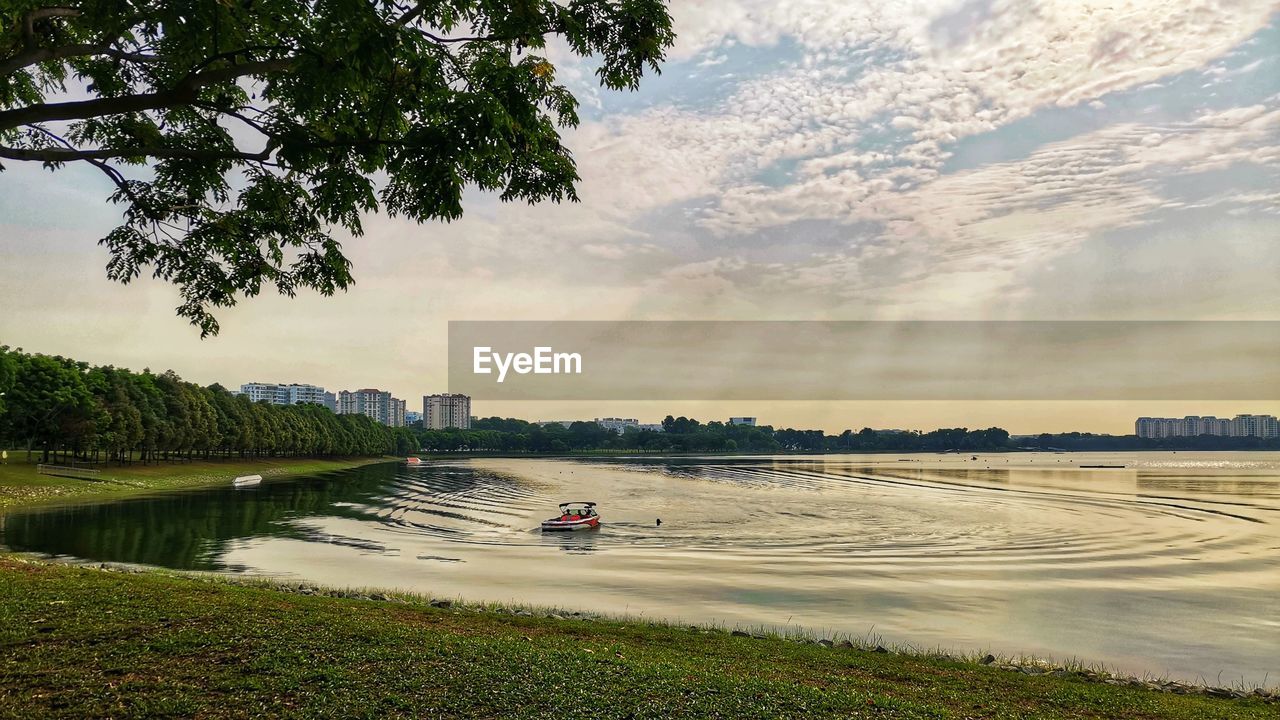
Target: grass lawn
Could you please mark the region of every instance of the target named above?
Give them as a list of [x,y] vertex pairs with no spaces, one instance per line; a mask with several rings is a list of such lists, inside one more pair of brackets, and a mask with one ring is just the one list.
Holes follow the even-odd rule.
[[276,588],[158,572],[126,573],[57,565],[0,554],[0,717],[298,717],[655,718],[678,717],[763,718],[1276,718],[1280,711],[1259,701],[1176,695],[1090,682],[1074,677],[1030,676],[970,663],[811,645],[770,638],[738,637],[725,632],[606,620],[558,619],[473,608],[435,608],[419,597],[364,600],[285,592]]
[[389,458],[318,459],[290,458],[245,459],[183,462],[163,462],[151,465],[103,466],[101,479],[87,480],[36,474],[36,462],[27,462],[25,451],[10,450],[7,462],[0,465],[0,512],[20,506],[53,501],[106,500],[141,493],[230,482],[238,475],[258,474],[268,477],[308,474],[341,469],[393,459]]

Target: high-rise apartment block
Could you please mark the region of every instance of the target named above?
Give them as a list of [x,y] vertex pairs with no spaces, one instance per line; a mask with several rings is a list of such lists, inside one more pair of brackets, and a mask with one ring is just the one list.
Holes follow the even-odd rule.
[[382,424],[392,427],[403,427],[405,423],[406,405],[405,401],[392,397],[390,392],[371,388],[354,391],[343,391],[338,394],[337,403],[337,414],[363,414]]
[[336,399],[333,393],[326,392],[323,387],[306,384],[245,383],[241,385],[239,394],[247,396],[253,402],[265,401],[277,405],[289,405],[311,403],[323,405],[331,410],[336,412]]
[[1242,414],[1229,419],[1212,416],[1186,416],[1182,418],[1167,418],[1145,417],[1138,418],[1135,424],[1135,430],[1138,437],[1147,438],[1192,437],[1203,435],[1230,437],[1244,437],[1275,438],[1280,437],[1280,423],[1275,416]]
[[620,418],[610,417],[608,418],[595,418],[595,423],[605,429],[610,430],[618,434],[623,434],[627,428],[639,428],[639,423],[638,419],[632,418]]
[[424,429],[433,430],[449,428],[469,429],[471,425],[470,397],[466,395],[449,393],[424,395],[422,420]]

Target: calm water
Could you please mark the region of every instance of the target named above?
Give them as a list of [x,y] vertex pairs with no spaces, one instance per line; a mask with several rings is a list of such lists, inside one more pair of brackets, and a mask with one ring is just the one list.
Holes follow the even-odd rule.
[[[1081,658],[1132,671],[1219,682],[1280,680],[1280,453],[1148,453],[1119,455],[870,456],[660,459],[601,461],[505,459],[376,466],[243,490],[223,488],[111,503],[55,508],[0,517],[0,540],[14,549],[172,567],[272,575],[342,586],[383,586],[477,599],[520,602],[730,625],[792,625],[926,646]],[[596,532],[544,536],[536,528],[561,500],[597,500],[606,525]],[[1078,464],[1125,464],[1126,469],[1082,470]]]

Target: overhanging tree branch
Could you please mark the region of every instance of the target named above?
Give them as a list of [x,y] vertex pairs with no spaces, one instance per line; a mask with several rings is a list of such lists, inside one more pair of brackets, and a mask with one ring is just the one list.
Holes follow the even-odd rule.
[[[304,287],[329,295],[352,282],[335,231],[360,235],[363,215],[381,210],[418,221],[460,218],[467,188],[501,193],[502,200],[573,201],[578,174],[557,129],[577,124],[577,101],[544,58],[520,58],[512,51],[543,46],[549,33],[563,39],[575,55],[598,57],[602,86],[630,88],[661,59],[674,38],[666,0],[408,0],[318,3],[313,0],[150,2],[131,0],[23,0],[0,35],[0,161],[42,162],[51,170],[85,162],[101,171],[115,187],[110,199],[123,206],[123,223],[101,240],[111,254],[106,276],[125,283],[149,269],[182,292],[178,313],[200,327],[203,336],[218,331],[211,309],[228,306],[270,284],[287,296]],[[140,179],[126,178],[120,169],[131,162],[148,164]],[[72,77],[86,94],[73,98],[64,94]],[[252,128],[243,135],[223,122],[233,118]],[[292,266],[282,262],[291,252],[301,256]],[[267,242],[266,257],[253,249]]]
[[152,62],[160,60],[157,56],[130,52],[107,46],[88,44],[75,44],[51,48],[34,48],[7,59],[0,61],[0,77],[6,76],[25,67],[46,61],[101,55],[129,62]]
[[181,158],[209,160],[233,159],[247,161],[261,161],[269,158],[274,146],[270,144],[261,151],[255,153],[239,151],[210,150],[182,148],[147,147],[104,148],[87,150],[51,148],[29,149],[4,147],[0,145],[0,158],[30,161],[53,162],[65,162],[85,160],[101,160],[126,157]]
[[48,7],[34,9],[23,17],[23,35],[27,47],[33,47],[35,43],[35,22],[42,19],[57,17],[77,17],[81,15],[81,11],[75,8],[67,7]]
[[80,120],[111,115],[160,109],[194,103],[202,87],[246,76],[266,74],[287,69],[297,61],[296,56],[248,62],[189,75],[171,89],[157,92],[73,102],[38,104],[0,112],[0,130],[51,121]]
[[[116,185],[119,191],[137,207],[147,207],[142,199],[137,196],[129,186],[127,180],[118,170],[102,160],[90,158],[84,158],[87,162],[101,171]],[[43,127],[38,126],[34,129],[70,150],[76,149],[71,143],[61,136]]]

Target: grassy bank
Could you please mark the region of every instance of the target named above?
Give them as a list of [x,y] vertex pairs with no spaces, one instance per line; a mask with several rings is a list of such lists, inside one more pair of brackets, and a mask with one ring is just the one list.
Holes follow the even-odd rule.
[[419,598],[376,596],[363,600],[155,572],[112,572],[37,562],[0,554],[0,716],[5,717],[459,717],[575,717],[1176,718],[1275,718],[1278,710],[1259,701],[1176,695],[1091,682],[1072,676],[1027,675],[969,663],[733,635],[725,632],[606,620],[577,620],[431,605]]
[[89,480],[36,474],[36,462],[28,462],[23,451],[10,451],[7,463],[0,465],[0,512],[22,506],[48,502],[111,499],[142,493],[228,483],[238,475],[259,474],[265,478],[309,474],[342,469],[389,460],[393,458],[309,459],[303,458],[273,458],[180,462],[163,462],[150,465],[104,466],[99,479]]

